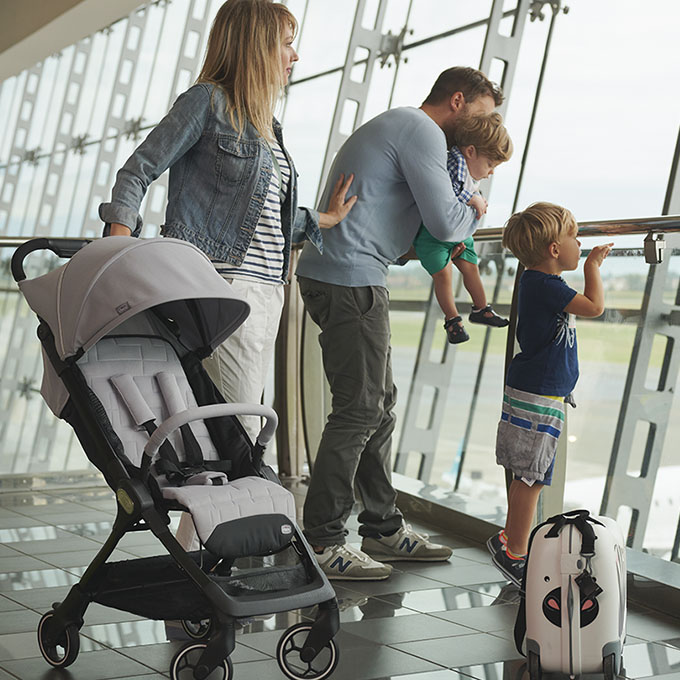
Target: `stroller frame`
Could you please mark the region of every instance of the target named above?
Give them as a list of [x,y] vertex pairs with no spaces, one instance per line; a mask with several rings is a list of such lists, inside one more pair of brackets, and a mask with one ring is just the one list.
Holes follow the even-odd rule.
[[[283,634],[277,650],[277,661],[288,678],[327,678],[337,666],[338,654],[333,638],[339,629],[339,613],[335,592],[319,567],[311,548],[295,523],[281,515],[292,527],[290,542],[283,549],[292,547],[299,558],[306,582],[272,595],[272,591],[257,594],[248,589],[240,592],[231,579],[232,561],[199,552],[187,552],[169,530],[169,510],[187,510],[182,506],[166,499],[158,508],[158,495],[149,484],[149,471],[154,454],[170,433],[184,423],[203,418],[210,432],[210,419],[228,417],[247,442],[247,437],[234,415],[257,415],[265,417],[266,424],[251,451],[249,463],[254,475],[280,484],[275,472],[263,463],[264,446],[276,429],[276,414],[265,406],[225,404],[214,385],[211,405],[202,405],[166,419],[151,436],[145,449],[141,468],[131,468],[116,452],[102,424],[102,414],[93,412],[93,404],[77,362],[83,355],[83,350],[65,359],[59,357],[52,328],[39,316],[38,336],[46,356],[69,393],[69,400],[61,417],[72,425],[89,459],[101,472],[116,496],[117,513],[109,536],[78,582],[61,602],[54,603],[52,610],[43,616],[38,627],[38,638],[42,654],[53,667],[65,667],[74,662],[79,650],[78,632],[83,625],[87,608],[92,601],[128,611],[135,609],[119,605],[123,591],[163,586],[168,583],[141,577],[139,582],[112,589],[106,585],[117,569],[126,581],[133,573],[160,570],[176,574],[185,587],[195,588],[201,615],[188,620],[202,619],[207,603],[210,621],[207,643],[191,643],[179,651],[171,664],[171,678],[178,678],[178,667],[192,655],[193,678],[202,680],[219,668],[223,668],[223,680],[234,676],[230,658],[235,646],[235,623],[237,618],[280,612],[318,604],[315,620],[310,624],[296,624]],[[169,554],[164,556],[109,563],[108,559],[126,533],[150,530]],[[78,239],[41,239],[28,241],[18,248],[12,259],[12,272],[17,283],[26,280],[22,262],[35,250],[50,250],[60,257],[70,257],[91,241]],[[188,378],[203,371],[200,360],[191,353],[181,360],[189,364]],[[322,670],[311,665],[325,647],[330,650],[330,660]],[[297,667],[287,658],[291,652],[298,653]],[[298,633],[305,634],[302,643],[291,642]],[[249,577],[240,575],[237,580],[240,585]],[[267,570],[254,572],[259,578]]]

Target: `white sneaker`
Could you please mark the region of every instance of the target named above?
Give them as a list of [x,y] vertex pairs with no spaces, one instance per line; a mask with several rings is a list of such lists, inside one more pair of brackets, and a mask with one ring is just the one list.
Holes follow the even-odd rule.
[[322,570],[330,580],[383,580],[389,577],[392,572],[392,567],[374,560],[359,549],[347,544],[326,547],[322,553],[315,553],[316,558]]
[[430,542],[428,534],[420,534],[413,530],[410,524],[404,524],[393,534],[389,536],[382,536],[378,538],[364,537],[362,544],[362,550],[372,557],[383,562],[402,560],[407,561],[446,561],[452,556],[452,549],[446,546]]

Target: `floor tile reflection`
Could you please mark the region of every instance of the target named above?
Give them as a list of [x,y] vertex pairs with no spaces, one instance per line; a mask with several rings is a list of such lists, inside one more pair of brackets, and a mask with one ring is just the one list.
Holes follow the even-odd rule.
[[[523,660],[513,645],[512,634],[519,598],[518,590],[504,582],[492,566],[486,548],[463,537],[443,534],[415,522],[413,527],[455,547],[452,560],[442,564],[394,563],[395,574],[385,582],[334,582],[340,610],[341,629],[336,638],[341,658],[332,680],[529,680]],[[111,531],[115,503],[112,491],[100,487],[60,489],[53,485],[45,491],[22,491],[0,494],[0,679],[29,680],[167,680],[170,661],[185,642],[169,641],[165,624],[96,604],[89,606],[80,637],[81,653],[68,671],[55,671],[40,657],[35,630],[41,615],[68,594]],[[630,609],[628,643],[624,652],[625,680],[655,679],[680,680],[680,619],[659,615],[640,606]],[[294,623],[314,619],[316,607],[239,622],[233,659],[237,680],[274,680],[284,677],[275,658],[277,644],[283,632]],[[162,545],[147,531],[124,536],[113,558],[123,560],[163,553]],[[356,516],[350,517],[348,541],[358,544]],[[545,674],[545,680],[563,680],[563,676]],[[178,515],[172,514],[172,527],[177,527]],[[296,498],[303,498],[304,487]]]

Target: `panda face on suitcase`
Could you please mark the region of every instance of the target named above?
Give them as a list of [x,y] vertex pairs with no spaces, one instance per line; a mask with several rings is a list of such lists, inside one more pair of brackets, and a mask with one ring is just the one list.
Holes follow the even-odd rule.
[[[561,627],[562,623],[561,604],[561,588],[558,587],[548,593],[544,599],[542,607],[543,613],[548,621],[557,627]],[[585,597],[581,597],[580,610],[580,627],[583,628],[593,622],[597,617],[599,610],[599,605],[596,598]]]

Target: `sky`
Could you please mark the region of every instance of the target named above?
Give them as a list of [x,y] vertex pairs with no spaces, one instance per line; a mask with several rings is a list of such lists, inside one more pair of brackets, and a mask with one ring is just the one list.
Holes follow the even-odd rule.
[[[634,0],[575,0],[569,3],[569,12],[557,17],[518,208],[537,200],[548,200],[568,206],[580,220],[652,216],[661,212],[680,121],[680,51],[677,37],[680,26],[680,3],[675,0],[652,0],[643,4]],[[496,171],[486,226],[500,226],[510,214],[551,11],[546,7],[546,20],[526,23],[515,81],[509,95],[506,123],[517,147],[514,158]],[[301,174],[301,197],[313,203],[320,166],[319,139],[309,130],[330,125],[337,79],[331,77],[292,89],[285,116],[286,138]],[[392,105],[419,105],[439,71],[458,64],[478,66],[485,30],[479,29],[405,52],[409,63],[401,64]],[[343,10],[329,0],[313,0],[299,46],[301,60],[293,79],[317,71],[344,57],[344,48],[329,47],[332,57],[319,55],[318,38],[329,10],[339,35],[347,30],[352,8]],[[490,2],[471,3],[415,0],[409,25],[414,27],[415,36],[407,36],[406,43],[477,18],[469,6],[476,7],[479,18],[487,12]],[[366,119],[385,109],[395,69],[375,72]],[[385,23],[395,33],[403,23],[408,3],[394,0]],[[305,7],[301,0],[289,2],[293,11]]]

